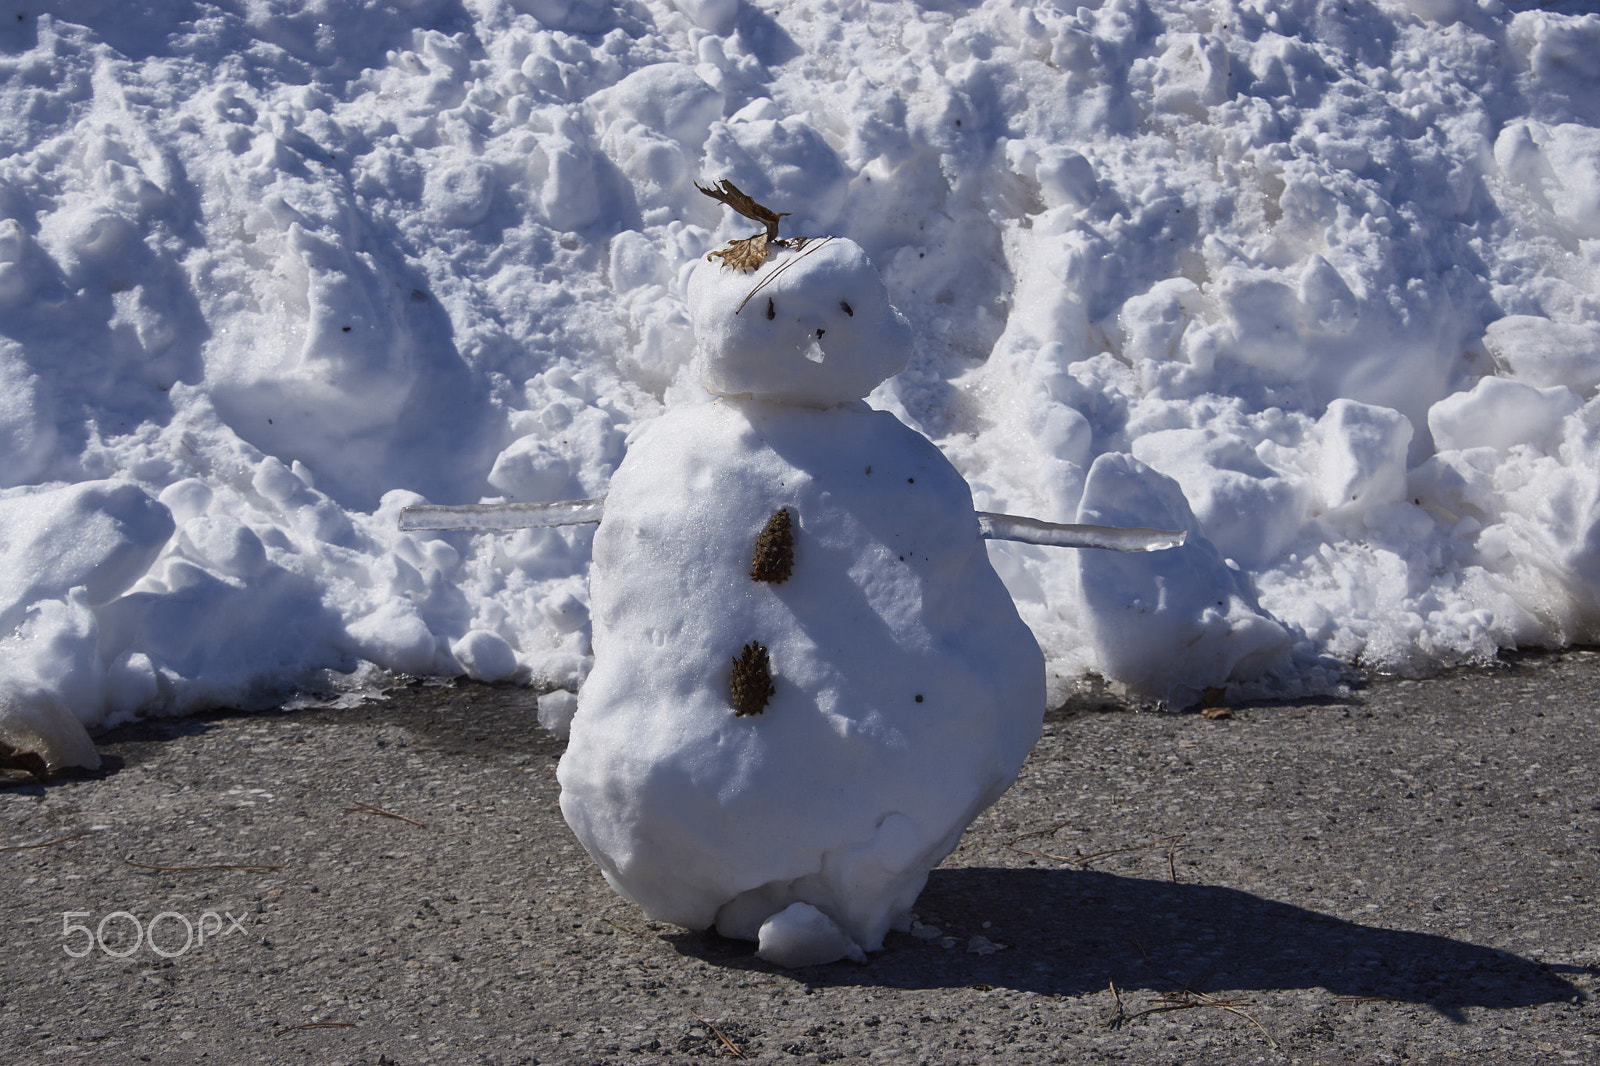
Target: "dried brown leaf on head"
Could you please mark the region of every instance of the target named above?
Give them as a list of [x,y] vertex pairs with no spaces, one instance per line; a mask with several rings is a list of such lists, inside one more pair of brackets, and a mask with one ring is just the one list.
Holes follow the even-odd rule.
[[731,208],[742,216],[765,225],[765,231],[750,237],[731,241],[727,247],[709,253],[707,259],[721,258],[725,267],[747,273],[758,269],[768,259],[768,242],[778,242],[779,222],[788,212],[778,213],[758,203],[730,181],[723,179],[708,188],[695,183],[698,190]]
[[731,241],[725,248],[708,253],[707,259],[722,258],[724,266],[745,273],[751,272],[763,265],[768,256],[768,236],[763,233],[746,238]]

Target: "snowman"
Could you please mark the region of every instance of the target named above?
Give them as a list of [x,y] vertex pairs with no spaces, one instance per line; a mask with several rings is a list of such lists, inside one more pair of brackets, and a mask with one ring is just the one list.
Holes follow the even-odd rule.
[[638,433],[612,479],[594,544],[590,578],[595,666],[581,689],[559,775],[563,815],[613,887],[655,919],[759,942],[759,956],[790,967],[864,957],[909,910],[934,866],[953,849],[966,826],[1010,785],[1040,731],[1046,693],[1042,653],[987,559],[968,485],[934,445],[889,414],[867,407],[865,395],[906,364],[911,334],[862,248],[840,237],[780,243],[760,234],[697,265],[687,299],[698,345],[695,368],[712,401],[672,409]]
[[1145,549],[1182,541],[1148,531],[1087,530],[976,512],[966,482],[931,442],[864,398],[908,360],[911,333],[862,248],[846,239],[777,240],[777,216],[725,182],[707,192],[768,228],[711,255],[691,274],[687,301],[698,344],[694,367],[711,400],[674,408],[636,432],[603,500],[533,506],[511,516],[504,504],[452,509],[414,508],[407,529],[445,525],[491,527],[598,520],[590,578],[594,667],[582,686],[558,774],[563,815],[611,886],[654,919],[756,942],[761,958],[790,968],[867,957],[908,914],[932,868],[954,849],[963,830],[1011,784],[1040,732],[1046,697],[1043,654],[986,557],[983,534],[1050,543]]

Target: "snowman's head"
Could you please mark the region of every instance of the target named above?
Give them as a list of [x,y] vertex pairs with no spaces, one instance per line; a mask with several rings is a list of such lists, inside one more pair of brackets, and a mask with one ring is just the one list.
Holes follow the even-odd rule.
[[695,365],[705,388],[720,396],[748,396],[767,401],[826,407],[864,398],[872,389],[905,366],[911,347],[909,324],[889,302],[887,290],[862,248],[848,239],[834,237],[811,239],[798,248],[775,246],[766,261],[754,271],[741,272],[707,259],[697,266],[689,283],[688,304],[698,344]]

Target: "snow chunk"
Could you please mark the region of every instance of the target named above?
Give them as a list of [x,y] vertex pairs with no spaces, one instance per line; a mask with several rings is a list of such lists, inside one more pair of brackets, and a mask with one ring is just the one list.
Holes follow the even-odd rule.
[[404,599],[385,600],[375,611],[349,625],[347,634],[362,657],[384,668],[412,675],[423,676],[436,673],[437,641],[411,601]]
[[[29,483],[44,467],[58,444],[57,432],[50,417],[51,411],[40,392],[38,378],[30,372],[22,357],[21,347],[9,338],[0,337],[0,454],[6,457],[0,471],[0,488]],[[4,286],[4,274],[0,272],[0,286]]]
[[564,741],[568,738],[572,719],[578,705],[578,696],[574,693],[561,688],[539,696],[537,702],[537,714],[540,725],[557,738]]
[[1516,315],[1495,320],[1485,330],[1484,345],[1507,376],[1537,387],[1567,386],[1591,397],[1600,383],[1600,325],[1592,322],[1558,323],[1540,316]]
[[1434,404],[1428,413],[1428,426],[1440,451],[1484,446],[1504,451],[1516,445],[1528,445],[1544,453],[1553,455],[1561,440],[1563,420],[1582,406],[1582,400],[1572,389],[1561,386],[1541,388],[1497,377],[1488,377],[1479,381],[1470,391],[1454,394]]
[[1357,513],[1400,498],[1404,495],[1407,450],[1414,432],[1411,423],[1398,411],[1342,398],[1331,403],[1317,426],[1322,438],[1321,457],[1321,502],[1329,511],[1348,509]]
[[1179,482],[1205,533],[1223,555],[1253,570],[1271,564],[1297,536],[1308,518],[1311,492],[1303,480],[1284,477],[1268,466],[1244,440],[1208,428],[1163,430],[1143,435],[1134,443],[1133,456]]
[[1508,178],[1521,184],[1541,198],[1556,217],[1578,238],[1600,238],[1600,130],[1577,124],[1546,125],[1538,122],[1511,122],[1501,131],[1494,144],[1494,158]]
[[764,921],[759,931],[757,956],[764,960],[785,968],[796,968],[826,964],[846,958],[863,964],[867,958],[860,947],[827,915],[807,903],[797,902]]
[[146,572],[175,529],[170,512],[140,487],[127,482],[91,481],[60,489],[33,492],[0,500],[0,635],[9,632],[20,622],[29,605],[41,600],[65,598],[70,589],[82,586],[89,605],[105,604],[123,593]]
[[727,34],[733,27],[739,5],[738,0],[672,0],[673,4],[699,26],[716,34]]
[[101,763],[83,724],[100,722],[105,712],[105,671],[99,657],[98,625],[81,586],[62,599],[45,600],[35,605],[24,624],[0,641],[0,748],[34,757],[48,773],[69,766],[96,769]]
[[509,644],[496,633],[481,628],[469,631],[451,645],[451,652],[471,679],[489,682],[509,680],[519,670],[515,653]]

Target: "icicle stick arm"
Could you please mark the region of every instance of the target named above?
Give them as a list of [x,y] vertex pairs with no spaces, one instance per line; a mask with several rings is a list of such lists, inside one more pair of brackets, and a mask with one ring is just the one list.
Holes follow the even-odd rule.
[[547,502],[519,502],[454,506],[434,505],[420,505],[403,508],[400,514],[399,527],[402,531],[446,530],[510,531],[524,528],[547,527],[599,523],[602,514],[604,498],[571,501]]
[[1187,532],[1139,528],[1119,528],[1091,525],[1053,523],[1026,517],[986,512],[978,512],[980,535],[986,539],[1002,539],[1048,546],[1104,549],[1125,552],[1157,551],[1180,546],[1186,541]]
[[[521,502],[453,506],[419,505],[405,508],[400,512],[399,527],[403,531],[446,530],[513,531],[518,529],[599,523],[603,514],[604,498],[572,501],[544,502]],[[1103,549],[1127,552],[1156,551],[1183,545],[1186,532],[1138,528],[1127,529],[1092,525],[1052,523],[1025,517],[979,511],[980,535],[986,539],[1001,539],[1048,546]]]

